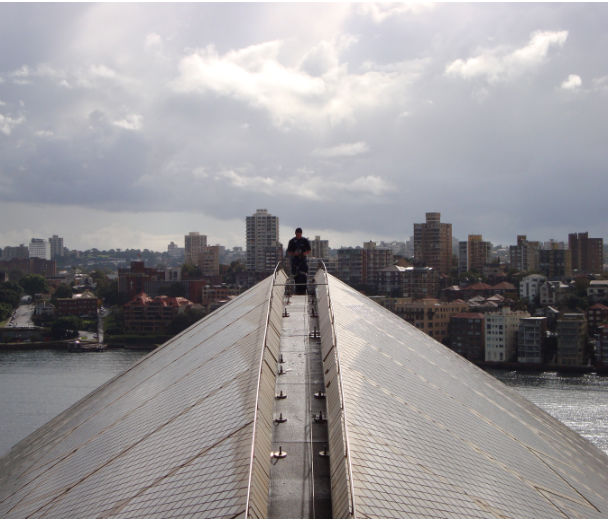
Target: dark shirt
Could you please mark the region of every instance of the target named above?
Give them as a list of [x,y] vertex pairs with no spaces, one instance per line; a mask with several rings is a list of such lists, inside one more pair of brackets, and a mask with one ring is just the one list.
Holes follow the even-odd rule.
[[293,253],[297,256],[303,256],[305,252],[310,252],[311,248],[310,243],[308,239],[304,237],[298,238],[294,237],[288,242],[287,252]]

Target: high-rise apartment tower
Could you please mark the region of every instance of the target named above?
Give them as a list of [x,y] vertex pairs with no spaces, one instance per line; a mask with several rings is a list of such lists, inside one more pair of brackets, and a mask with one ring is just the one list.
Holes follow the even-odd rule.
[[437,270],[441,273],[448,274],[450,271],[452,260],[452,224],[440,222],[440,212],[426,212],[426,223],[414,223],[414,260],[416,265],[421,266],[428,266]]
[[584,273],[601,273],[603,266],[603,238],[589,238],[587,232],[583,233],[573,233],[569,234],[568,239],[569,250],[571,251],[571,266],[573,270],[577,270]]
[[207,235],[202,235],[198,232],[191,232],[185,236],[185,263],[196,266],[200,266],[200,256],[207,244]]
[[247,270],[258,273],[272,273],[277,263],[282,257],[282,246],[279,240],[279,218],[268,213],[267,209],[258,209],[255,214],[246,217],[246,247],[247,251],[246,264]]

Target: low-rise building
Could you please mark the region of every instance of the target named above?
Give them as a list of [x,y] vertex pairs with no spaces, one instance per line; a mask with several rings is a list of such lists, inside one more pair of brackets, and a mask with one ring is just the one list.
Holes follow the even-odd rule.
[[517,360],[521,363],[531,363],[538,364],[543,363],[545,354],[545,349],[547,341],[547,319],[544,317],[528,317],[520,319],[518,331],[517,350]]
[[485,348],[485,319],[483,314],[479,313],[466,312],[453,315],[450,318],[448,329],[448,346],[457,353],[472,361],[483,361]]
[[557,363],[560,365],[572,365],[579,366],[585,364],[587,337],[587,325],[585,317],[582,313],[565,313],[557,322],[556,330],[557,336]]
[[544,275],[536,274],[532,274],[522,278],[519,285],[519,295],[521,299],[529,300],[527,302],[533,303],[536,298],[540,296],[540,287],[547,279]]
[[529,312],[519,311],[512,311],[509,307],[504,307],[500,311],[492,313],[485,314],[485,361],[512,361],[517,359],[517,337],[519,329],[520,319],[530,317]]
[[550,281],[548,280],[541,284],[539,291],[539,301],[541,306],[552,306],[560,304],[568,295],[570,292],[570,286],[560,281]]
[[589,284],[587,291],[587,295],[590,301],[595,302],[603,301],[604,300],[608,300],[608,280],[592,280]]

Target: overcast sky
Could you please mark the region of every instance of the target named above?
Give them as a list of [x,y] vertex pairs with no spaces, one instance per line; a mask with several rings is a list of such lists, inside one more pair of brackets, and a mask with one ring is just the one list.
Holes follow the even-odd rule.
[[192,230],[207,234],[211,243],[245,246],[245,217],[261,207],[280,217],[282,242],[286,244],[297,225],[310,237],[321,235],[334,248],[370,240],[406,240],[428,211],[439,211],[443,222],[451,222],[456,238],[477,232],[496,244],[514,244],[517,233],[534,240],[566,240],[569,232],[589,231],[594,238],[607,236],[608,106],[608,4],[268,4],[1,4],[0,9],[0,247],[59,234],[69,248],[146,248],[163,251],[171,240],[183,246],[183,236]]

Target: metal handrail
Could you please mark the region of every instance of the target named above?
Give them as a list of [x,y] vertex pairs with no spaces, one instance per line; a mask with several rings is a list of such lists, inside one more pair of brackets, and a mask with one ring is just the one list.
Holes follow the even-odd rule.
[[267,314],[264,330],[261,354],[258,375],[258,380],[256,392],[254,417],[253,424],[251,451],[248,482],[245,515],[245,519],[249,519],[249,511],[253,473],[253,468],[255,453],[256,431],[258,415],[260,389],[263,365],[265,352],[267,347],[266,342],[272,306],[273,294],[277,274],[281,266],[281,261],[275,267],[273,274],[269,292]]
[[[337,343],[337,338],[335,330],[335,324],[333,308],[328,288],[327,292],[328,306],[332,328],[332,340],[336,355],[336,360],[338,379],[342,409],[342,425],[344,436],[349,484],[349,489],[351,500],[350,504],[351,514],[356,519],[356,509],[352,469],[352,465],[350,457],[350,448],[348,430],[346,423],[346,410],[343,389],[342,375],[340,365],[340,358]],[[321,265],[324,273],[327,286],[329,286],[327,275],[328,273],[324,262],[320,259],[318,260]]]

